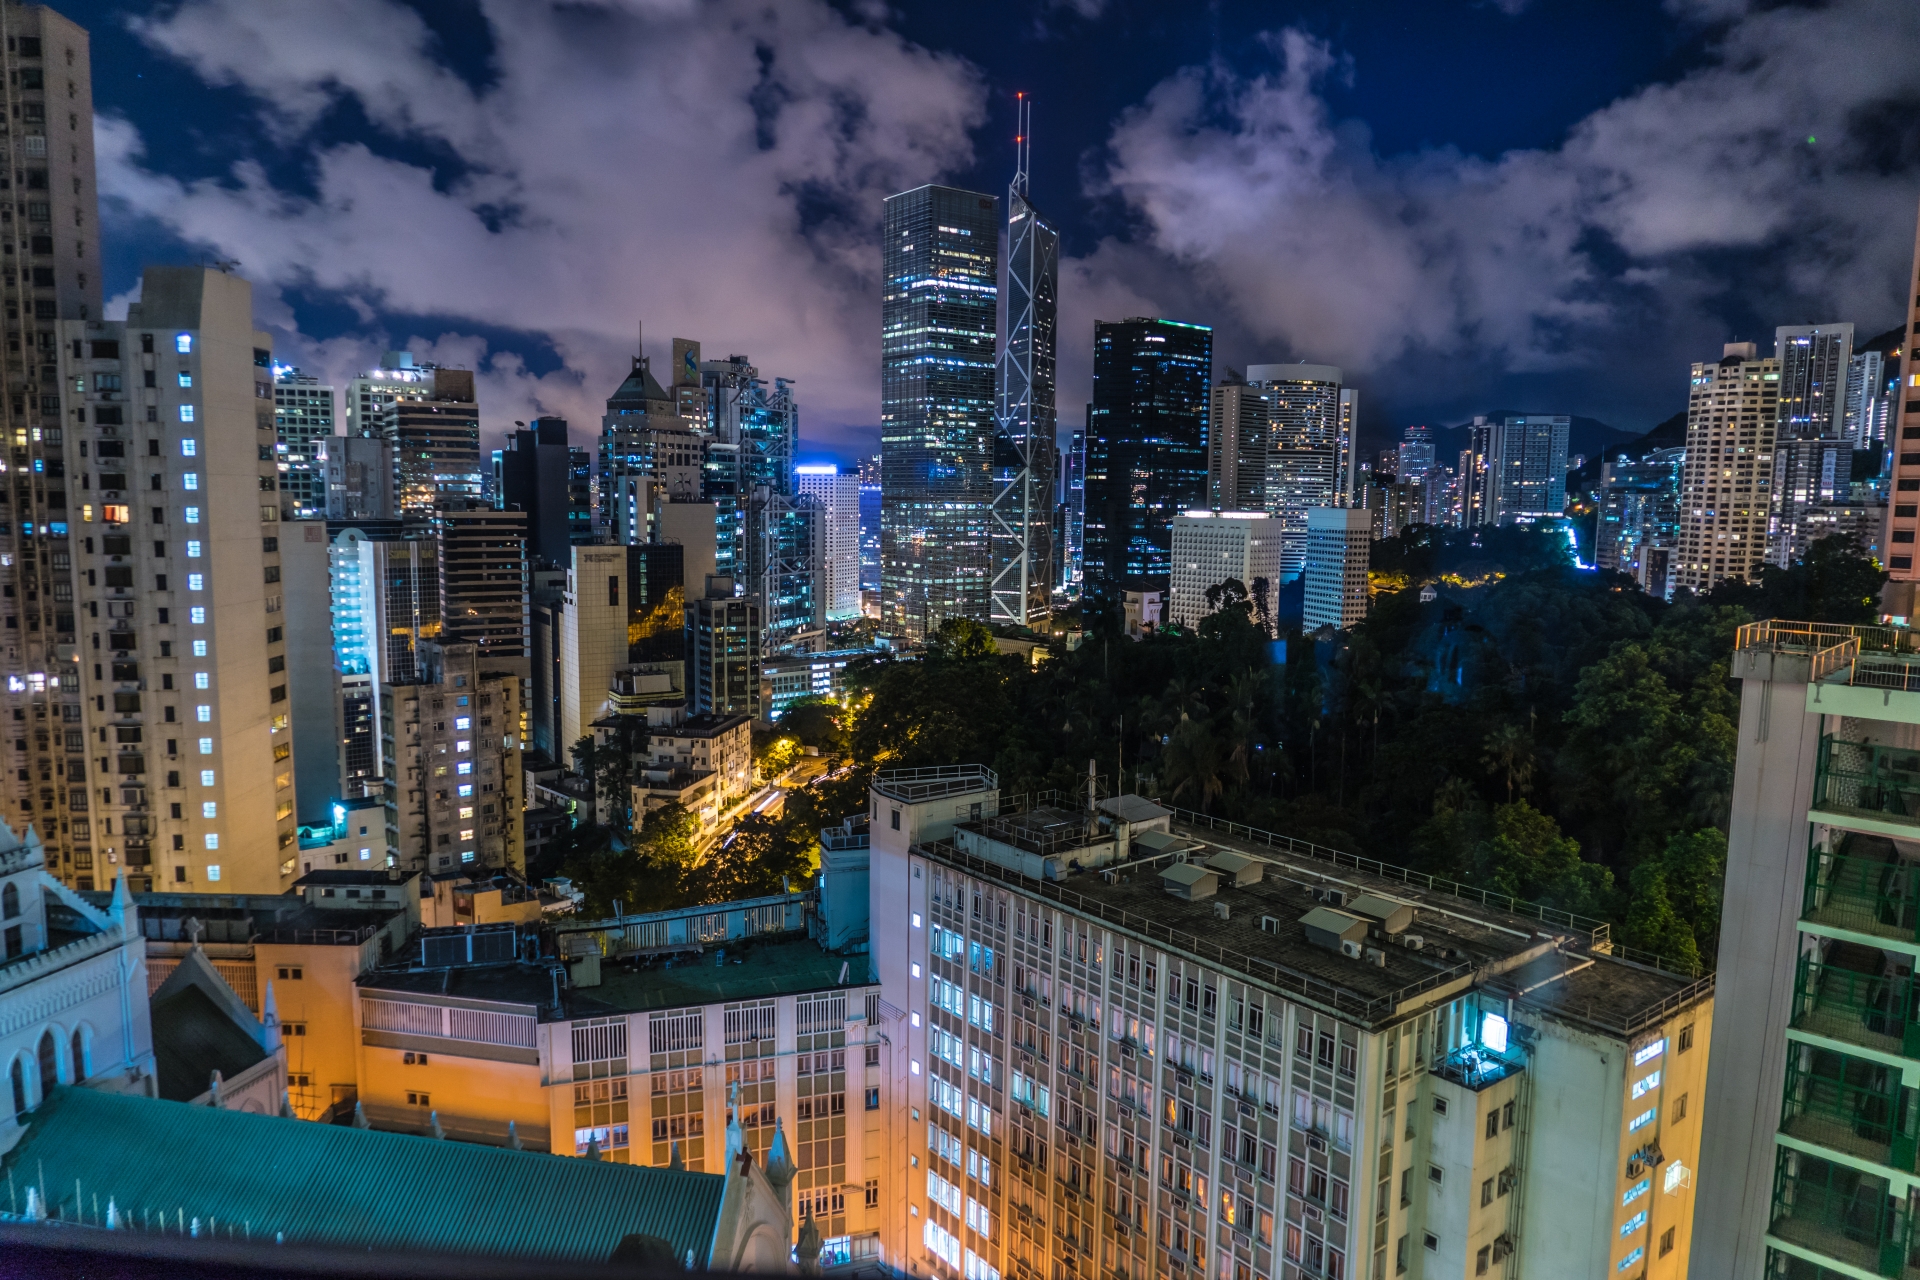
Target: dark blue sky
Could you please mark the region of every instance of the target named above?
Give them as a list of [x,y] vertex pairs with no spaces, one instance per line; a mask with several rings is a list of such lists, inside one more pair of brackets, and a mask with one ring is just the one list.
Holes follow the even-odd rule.
[[[811,0],[679,6],[483,4],[459,0],[339,0],[316,10],[191,0],[155,8],[106,2],[60,6],[93,31],[110,296],[131,289],[145,261],[236,256],[284,353],[337,377],[392,343],[479,365],[489,431],[541,410],[567,413],[583,435],[644,318],[650,351],[675,332],[754,355],[765,371],[799,378],[805,435],[843,457],[867,448],[877,416],[877,197],[899,185],[935,179],[1002,193],[1011,171],[1012,92],[1036,97],[1032,195],[1063,229],[1061,423],[1077,425],[1090,361],[1091,320],[1149,311],[1217,326],[1216,364],[1298,358],[1343,364],[1375,437],[1496,407],[1588,414],[1639,431],[1683,404],[1685,366],[1734,336],[1768,339],[1774,323],[1852,319],[1868,334],[1895,322],[1920,187],[1920,29],[1906,0],[1849,0],[1748,12],[1735,0],[1304,3],[906,4],[889,8]],[[1859,52],[1786,58],[1781,43]]]

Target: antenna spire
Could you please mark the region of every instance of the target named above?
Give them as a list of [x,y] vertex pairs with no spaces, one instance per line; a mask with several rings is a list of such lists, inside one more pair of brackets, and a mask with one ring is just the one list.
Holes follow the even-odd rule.
[[1010,195],[1017,195],[1024,198],[1028,192],[1028,165],[1030,149],[1031,117],[1031,101],[1022,91],[1016,94],[1017,108],[1016,159],[1016,172],[1010,184]]

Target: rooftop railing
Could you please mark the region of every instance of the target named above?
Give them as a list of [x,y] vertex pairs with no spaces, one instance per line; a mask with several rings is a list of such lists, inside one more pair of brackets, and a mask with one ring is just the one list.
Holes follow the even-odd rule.
[[999,788],[997,773],[983,765],[966,764],[913,769],[885,770],[874,775],[873,787],[881,793],[908,803],[916,803],[964,793]]

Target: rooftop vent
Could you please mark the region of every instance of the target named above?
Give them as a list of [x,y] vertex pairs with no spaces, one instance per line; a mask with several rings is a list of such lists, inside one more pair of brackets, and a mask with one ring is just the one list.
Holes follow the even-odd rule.
[[1319,887],[1312,890],[1315,901],[1325,905],[1337,908],[1344,906],[1346,901],[1346,892],[1340,888]]
[[1367,918],[1377,923],[1383,932],[1390,935],[1401,933],[1412,923],[1414,911],[1409,905],[1375,894],[1368,893],[1357,895],[1345,908],[1354,914]]
[[1309,942],[1328,949],[1345,951],[1350,946],[1354,949],[1347,953],[1356,958],[1367,934],[1367,920],[1327,907],[1317,907],[1300,918],[1299,922],[1304,928]]
[[1217,873],[1193,863],[1177,863],[1167,867],[1160,872],[1161,882],[1170,895],[1190,901],[1211,898],[1217,893]]
[[1230,908],[1228,902],[1217,900],[1213,904],[1213,912],[1216,918],[1224,921],[1230,918]]
[[1259,883],[1263,876],[1263,864],[1245,855],[1230,851],[1221,851],[1208,858],[1205,865],[1220,873],[1224,880],[1235,888]]

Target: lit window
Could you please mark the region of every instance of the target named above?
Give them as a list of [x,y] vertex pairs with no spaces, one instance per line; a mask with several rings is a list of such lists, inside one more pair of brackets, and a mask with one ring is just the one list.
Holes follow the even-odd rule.
[[191,472],[183,474],[183,489],[190,491],[198,491],[198,477],[197,473]]
[[188,589],[191,591],[200,591],[204,589],[204,575],[199,573],[190,573],[188,576]]
[[464,863],[469,863],[475,860],[475,853],[470,850],[461,852],[461,861]]
[[187,333],[176,334],[176,351],[183,354],[190,353],[193,347],[193,339],[191,334]]
[[366,860],[370,859],[371,853],[370,848],[361,848],[359,851],[359,859]]
[[187,372],[180,372],[178,375],[178,385],[183,388],[189,388],[193,385],[193,381],[191,373]]
[[210,722],[211,716],[211,705],[201,704],[196,707],[196,719],[200,722]]
[[473,784],[461,784],[458,788],[458,794],[462,797],[471,797],[473,794]]
[[195,410],[193,405],[189,404],[184,404],[180,406],[179,418],[181,422],[185,423],[195,421]]
[[207,656],[207,641],[203,640],[194,640],[192,643],[192,652],[194,657],[202,657]]
[[459,808],[458,815],[461,819],[471,819],[475,812],[472,806]]
[[210,833],[205,836],[205,847],[209,850],[217,850],[219,847],[219,836],[214,833]]
[[187,524],[196,524],[200,522],[200,510],[198,507],[191,506],[184,508],[184,519]]
[[470,751],[470,740],[458,740],[456,743],[456,752],[464,753]]
[[472,840],[474,837],[474,829],[464,829],[460,831],[458,838],[462,841]]
[[217,802],[211,801],[203,802],[203,818],[212,819],[217,817]]
[[473,767],[471,762],[460,762],[457,766],[457,773],[461,775],[470,775]]
[[1652,1122],[1657,1113],[1657,1108],[1649,1108],[1632,1119],[1629,1124],[1629,1132],[1636,1131]]
[[921,975],[921,966],[917,963],[910,964],[911,976],[918,979]]
[[201,542],[197,540],[188,540],[186,544],[186,554],[188,558],[200,558],[201,554]]
[[[194,625],[204,625],[206,621],[206,611],[204,607],[190,607],[190,623]],[[197,651],[195,656],[201,656]]]
[[[221,878],[221,868],[219,864],[209,864],[207,870],[207,880],[218,882]],[[217,837],[208,836],[209,848],[216,847]]]
[[1661,1055],[1664,1051],[1667,1043],[1664,1037],[1646,1045],[1635,1051],[1633,1055],[1633,1065],[1637,1067]]
[[1634,1083],[1631,1092],[1631,1097],[1636,1100],[1652,1090],[1658,1087],[1661,1079],[1661,1072],[1656,1071]]
[[198,744],[199,754],[206,755],[212,754],[213,750],[213,739],[206,737],[198,739]]
[[470,728],[470,717],[458,717],[455,722],[456,730],[464,731]]
[[195,438],[183,438],[181,441],[181,452],[183,457],[193,457],[197,455],[197,444]]
[[210,674],[206,672],[196,672],[194,675],[194,687],[197,689],[206,689],[210,687]]
[[202,770],[200,776],[201,785],[210,787],[215,785],[215,770]]

